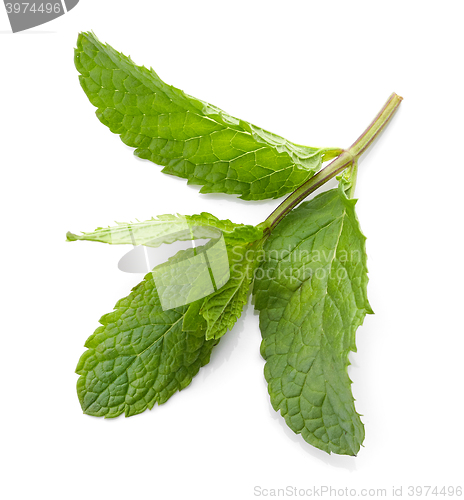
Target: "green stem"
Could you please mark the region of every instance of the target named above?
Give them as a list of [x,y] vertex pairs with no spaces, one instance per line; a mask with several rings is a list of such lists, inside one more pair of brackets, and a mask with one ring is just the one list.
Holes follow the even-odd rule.
[[290,211],[310,194],[316,190],[332,178],[344,170],[353,163],[353,158],[348,151],[344,151],[341,155],[298,188],[279,205],[261,225],[265,228],[265,232],[271,232],[276,226]]
[[264,228],[265,234],[269,234],[285,216],[297,205],[309,195],[335,176],[357,161],[358,159],[366,150],[385,127],[390,120],[403,99],[394,92],[375,118],[363,133],[353,144],[349,149],[344,151],[332,162],[321,170],[315,175],[309,179],[298,188],[281,203],[260,226]]

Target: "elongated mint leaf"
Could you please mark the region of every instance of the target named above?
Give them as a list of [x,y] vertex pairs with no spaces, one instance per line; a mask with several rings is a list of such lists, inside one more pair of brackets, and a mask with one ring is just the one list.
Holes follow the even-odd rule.
[[100,318],[101,325],[87,341],[85,345],[88,349],[81,357],[76,370],[80,377],[77,384],[78,395],[84,413],[95,416],[116,417],[124,412],[127,417],[153,408],[156,403],[161,404],[165,402],[176,392],[188,386],[201,367],[209,362],[211,351],[218,341],[206,341],[204,334],[183,331],[182,324],[189,306],[163,311],[154,283],[153,277],[150,272],[141,283],[134,288],[130,295],[117,303],[114,311]]
[[260,312],[260,327],[263,339],[260,351],[266,361],[265,374],[273,407],[281,412],[288,426],[311,444],[329,453],[356,455],[364,438],[364,427],[355,408],[347,371],[349,351],[356,351],[355,333],[367,313],[372,313],[367,298],[366,287],[368,282],[366,265],[365,238],[360,229],[354,208],[355,202],[346,197],[344,187],[324,193],[294,209],[276,228],[265,245],[266,262],[257,270],[254,289],[256,307]]
[[243,307],[246,304],[255,266],[255,246],[251,245],[232,245],[228,249],[230,268],[230,277],[226,284],[213,294],[207,297],[201,307],[200,312],[207,322],[206,339],[219,338],[232,328],[242,313]]
[[189,184],[202,185],[201,193],[219,193],[238,194],[242,199],[255,200],[280,197],[292,191],[319,170],[323,162],[340,154],[341,149],[325,148],[321,149],[297,145],[251,124],[233,117],[216,107],[192,97],[177,89],[164,83],[153,70],[137,65],[129,58],[100,42],[93,33],[80,33],[75,54],[75,65],[80,74],[81,85],[92,104],[98,108],[96,113],[100,121],[121,137],[122,141],[129,146],[136,148],[135,154],[139,157],[164,166],[163,172],[188,179]]
[[[105,228],[101,227],[92,232],[83,233],[79,236],[68,231],[67,236],[68,241],[84,240],[101,242],[111,244],[120,244],[141,245],[156,247],[164,243],[168,244],[180,240],[187,241],[202,238],[213,238],[218,235],[210,229],[218,229],[223,233],[227,242],[231,244],[240,244],[252,242],[262,237],[262,230],[254,226],[234,223],[229,220],[221,220],[208,213],[204,212],[200,214],[188,216],[167,214],[158,216],[144,222],[124,223],[119,223],[115,226]],[[195,228],[196,232],[190,232],[188,228]],[[197,230],[204,227],[203,231]]]

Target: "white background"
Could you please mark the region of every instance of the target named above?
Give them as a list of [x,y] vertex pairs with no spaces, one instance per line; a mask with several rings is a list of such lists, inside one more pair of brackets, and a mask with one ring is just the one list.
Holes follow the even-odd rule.
[[[463,183],[463,4],[459,1],[216,1],[82,0],[76,8],[58,20],[23,33],[11,34],[5,10],[0,4],[1,305],[1,489],[4,499],[188,498],[217,499],[255,498],[254,488],[316,487],[383,488],[402,487],[406,498],[408,485],[463,486],[463,353],[464,349],[462,245]],[[157,71],[164,80],[235,115],[301,144],[348,147],[370,122],[393,90],[405,99],[385,133],[360,163],[357,187],[358,213],[367,241],[370,277],[369,298],[377,315],[367,317],[357,336],[358,353],[351,355],[353,391],[367,431],[364,446],[357,457],[329,456],[295,436],[270,406],[259,349],[258,318],[250,306],[188,388],[161,407],[129,419],[104,420],[83,415],[76,396],[74,367],[97,323],[142,277],[119,272],[117,262],[127,249],[83,242],[65,243],[65,232],[87,231],[119,221],[143,220],[157,214],[210,212],[237,222],[260,223],[277,205],[278,201],[246,202],[222,195],[201,195],[179,178],[163,175],[159,166],[140,160],[99,122],[79,85],[72,54],[79,31],[92,29],[104,41]]]

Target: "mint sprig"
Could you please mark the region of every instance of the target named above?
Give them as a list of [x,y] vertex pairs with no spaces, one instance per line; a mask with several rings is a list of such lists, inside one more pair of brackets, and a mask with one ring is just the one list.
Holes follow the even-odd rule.
[[[357,455],[364,438],[364,427],[355,407],[348,373],[349,353],[356,350],[355,335],[366,314],[372,313],[367,297],[367,272],[365,242],[355,211],[354,193],[359,159],[391,119],[402,99],[393,93],[372,123],[348,150],[317,149],[298,146],[233,117],[162,82],[153,70],[147,70],[98,40],[92,33],[81,33],[75,58],[82,86],[97,109],[97,116],[128,144],[137,148],[136,154],[165,166],[164,171],[188,178],[189,182],[203,185],[202,191],[240,194],[243,199],[265,199],[292,192],[259,226],[254,226],[222,221],[207,213],[192,216],[164,215],[147,221],[102,228],[80,235],[68,233],[68,241],[86,240],[117,244],[156,246],[178,240],[211,239],[204,247],[184,250],[151,271],[129,296],[117,302],[114,311],[100,318],[101,325],[86,342],[87,349],[78,363],[78,394],[84,413],[100,417],[131,416],[166,401],[176,392],[186,387],[201,367],[209,361],[212,349],[241,315],[251,287],[259,314],[266,379],[273,408],[281,413],[289,427],[314,446],[328,453]],[[218,285],[216,289],[181,306],[165,309],[156,276],[176,281],[174,289],[182,294],[191,283],[196,284],[201,273]],[[320,194],[308,202],[302,201],[331,178],[339,175],[339,187]],[[198,259],[212,266],[199,271],[184,264]],[[227,261],[227,279],[222,283],[216,270]],[[337,156],[327,167],[320,168],[323,160]],[[209,253],[217,242],[223,253]],[[183,264],[183,275],[175,266]],[[211,263],[208,256],[217,255]]]

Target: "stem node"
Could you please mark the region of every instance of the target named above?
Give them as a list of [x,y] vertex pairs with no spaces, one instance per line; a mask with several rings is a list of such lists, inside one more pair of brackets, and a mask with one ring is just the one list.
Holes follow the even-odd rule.
[[265,237],[268,236],[277,225],[290,211],[310,194],[358,160],[360,156],[364,153],[389,122],[403,99],[393,92],[378,114],[364,132],[353,144],[348,150],[343,150],[338,157],[299,187],[280,204],[260,226],[263,227]]

